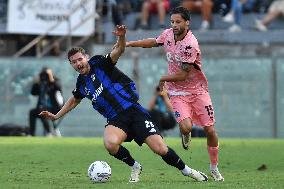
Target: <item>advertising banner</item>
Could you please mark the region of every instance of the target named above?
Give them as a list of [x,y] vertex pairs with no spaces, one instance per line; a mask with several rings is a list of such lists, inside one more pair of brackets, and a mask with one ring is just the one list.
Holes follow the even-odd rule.
[[48,35],[68,35],[70,32],[72,36],[82,36],[91,34],[94,30],[95,21],[94,17],[95,11],[95,0],[8,0],[8,14],[7,33],[14,33],[39,34],[37,35],[48,33]]

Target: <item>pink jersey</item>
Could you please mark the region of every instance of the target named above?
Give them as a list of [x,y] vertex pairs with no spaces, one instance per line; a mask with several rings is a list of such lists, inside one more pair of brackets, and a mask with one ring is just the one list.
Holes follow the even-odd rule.
[[183,95],[198,94],[202,94],[208,92],[208,82],[206,77],[201,68],[201,52],[199,48],[198,42],[194,35],[189,30],[187,34],[181,41],[174,41],[174,34],[172,29],[167,29],[155,40],[159,44],[163,44],[164,50],[165,50],[168,63],[168,74],[171,75],[176,73],[180,71],[182,63],[186,63],[193,64],[195,69],[191,69],[187,79],[185,81],[171,82],[166,82],[166,87],[170,95]]

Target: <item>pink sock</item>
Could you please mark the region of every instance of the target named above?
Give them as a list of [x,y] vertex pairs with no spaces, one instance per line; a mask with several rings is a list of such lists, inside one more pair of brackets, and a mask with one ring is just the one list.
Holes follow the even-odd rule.
[[210,160],[210,166],[213,167],[217,167],[218,163],[218,152],[219,146],[215,147],[212,147],[208,146],[208,152]]

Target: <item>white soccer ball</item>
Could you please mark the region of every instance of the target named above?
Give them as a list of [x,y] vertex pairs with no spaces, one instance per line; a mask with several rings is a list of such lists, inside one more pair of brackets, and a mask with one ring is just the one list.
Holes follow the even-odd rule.
[[88,175],[90,179],[94,182],[104,182],[108,181],[111,176],[111,167],[104,161],[95,161],[89,166],[88,171]]

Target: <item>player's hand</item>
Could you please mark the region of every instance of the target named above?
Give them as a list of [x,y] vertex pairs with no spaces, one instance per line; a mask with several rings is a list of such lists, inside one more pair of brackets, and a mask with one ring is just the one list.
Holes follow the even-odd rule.
[[127,41],[126,43],[126,47],[131,47],[131,43]]
[[159,88],[161,93],[164,89],[164,86],[165,82],[164,81],[160,81],[159,84]]
[[55,115],[50,112],[46,111],[42,111],[39,115],[40,116],[45,117],[43,118],[49,119],[53,121],[57,119]]
[[160,92],[160,96],[164,97],[167,96],[167,91],[165,89]]
[[51,69],[47,69],[46,72],[49,78],[50,83],[51,82],[55,82],[53,81],[55,80]]
[[125,25],[117,25],[115,29],[112,33],[116,36],[121,37],[125,36],[127,29]]

